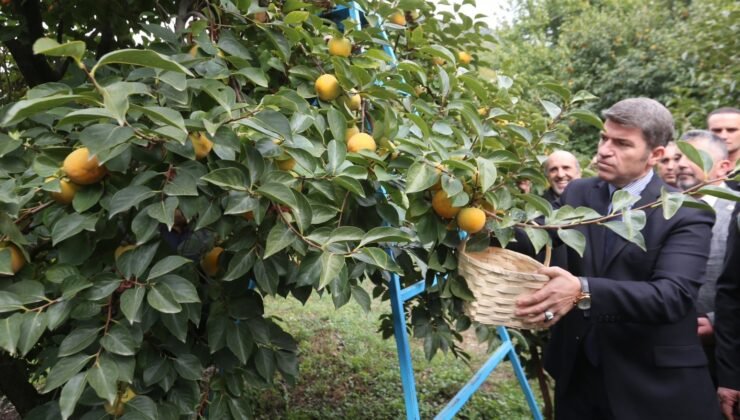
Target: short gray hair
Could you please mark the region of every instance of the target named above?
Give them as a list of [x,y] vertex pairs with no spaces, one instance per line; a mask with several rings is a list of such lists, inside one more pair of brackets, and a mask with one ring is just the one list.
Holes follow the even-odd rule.
[[728,150],[725,141],[710,131],[695,129],[686,132],[681,136],[680,140],[690,142],[692,142],[703,139],[707,140],[710,147],[714,148],[718,151],[720,151],[723,159],[728,159]]
[[647,144],[650,149],[665,145],[674,138],[674,120],[669,110],[664,106],[653,99],[640,97],[641,98],[630,98],[618,102],[608,109],[603,111],[602,114],[605,118],[621,125],[638,128],[640,129]]

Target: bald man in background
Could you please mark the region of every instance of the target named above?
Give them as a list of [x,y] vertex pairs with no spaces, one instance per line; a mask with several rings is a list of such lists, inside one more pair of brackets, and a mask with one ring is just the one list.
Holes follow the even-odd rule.
[[581,178],[581,169],[577,158],[571,153],[563,150],[559,150],[550,154],[543,165],[550,187],[544,192],[543,197],[551,203],[555,203],[563,192],[568,184],[573,180]]

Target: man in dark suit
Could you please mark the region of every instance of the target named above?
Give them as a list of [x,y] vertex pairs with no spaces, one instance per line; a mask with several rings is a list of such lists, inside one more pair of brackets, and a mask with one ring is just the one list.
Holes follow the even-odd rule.
[[718,393],[723,414],[727,420],[740,419],[740,238],[740,226],[738,222],[740,207],[740,203],[735,206],[730,223],[727,244],[727,252],[725,269],[717,281],[717,291],[715,309],[715,333],[719,388]]
[[[587,245],[583,256],[570,249],[568,255],[568,270],[556,267],[541,269],[551,279],[538,292],[518,299],[517,315],[532,323],[551,327],[552,336],[545,355],[545,366],[556,381],[556,418],[564,419],[714,419],[719,417],[719,405],[707,368],[707,361],[697,334],[695,301],[707,261],[713,218],[711,213],[683,207],[667,221],[659,208],[646,208],[643,234],[646,251],[614,234],[602,225],[583,225],[576,228],[586,237]],[[591,207],[603,215],[611,212],[611,194],[620,189],[641,197],[633,209],[658,200],[666,184],[651,170],[663,153],[665,144],[673,138],[673,120],[669,111],[656,101],[644,97],[622,100],[604,112],[605,122],[598,148],[597,165],[598,177],[572,181],[560,198],[563,205]]]

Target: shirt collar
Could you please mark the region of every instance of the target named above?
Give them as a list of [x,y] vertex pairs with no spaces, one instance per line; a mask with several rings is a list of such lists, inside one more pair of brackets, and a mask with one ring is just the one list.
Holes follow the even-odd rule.
[[611,184],[608,185],[610,196],[617,190],[622,190],[626,191],[632,195],[640,196],[641,194],[653,178],[654,173],[652,170],[647,172],[647,174],[642,177],[632,181],[623,187],[619,188]]

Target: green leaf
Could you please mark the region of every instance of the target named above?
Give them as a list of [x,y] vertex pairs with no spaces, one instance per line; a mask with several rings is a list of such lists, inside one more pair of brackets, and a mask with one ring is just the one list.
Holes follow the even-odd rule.
[[583,109],[575,109],[569,112],[568,112],[567,116],[575,119],[590,125],[600,130],[603,129],[603,121],[593,112],[589,110]]
[[339,141],[335,140],[331,140],[327,146],[327,165],[326,169],[329,174],[336,175],[337,171],[345,161],[347,150],[345,142],[342,140]]
[[523,199],[529,204],[533,206],[536,210],[540,212],[547,217],[551,216],[553,211],[552,206],[548,201],[541,197],[534,194],[522,194],[521,197]]
[[92,77],[100,66],[112,64],[125,64],[165,70],[179,73],[183,73],[192,77],[193,75],[189,70],[178,63],[163,55],[151,50],[141,49],[121,49],[105,54],[90,71]]
[[186,380],[195,381],[202,379],[203,368],[199,360],[195,355],[186,353],[178,356],[174,361],[174,368],[180,376]]
[[152,268],[147,278],[147,281],[151,281],[151,280],[171,272],[180,267],[184,265],[193,262],[186,258],[176,255],[171,255],[173,256],[168,256],[157,262]]
[[710,185],[702,187],[702,188],[696,192],[701,195],[707,195],[717,197],[725,200],[736,201],[740,201],[740,194],[728,188]]
[[110,202],[109,217],[111,219],[117,214],[127,210],[132,207],[138,208],[139,203],[158,194],[157,192],[152,190],[148,187],[141,185],[133,185],[124,188],[116,192],[113,196]]
[[340,272],[345,268],[346,264],[344,256],[331,253],[332,252],[324,252],[321,257],[321,274],[320,276],[318,290],[322,289],[334,280],[339,277]]
[[376,227],[367,232],[362,239],[358,247],[361,247],[369,243],[376,242],[401,242],[399,243],[409,242],[413,239],[409,234],[397,228],[385,226],[387,227]]
[[385,250],[375,247],[364,247],[357,253],[352,254],[353,259],[372,265],[376,266],[384,270],[394,272],[401,272],[401,268],[392,260]]
[[163,277],[158,281],[158,285],[160,288],[165,287],[169,288],[170,292],[174,297],[175,301],[179,303],[197,303],[201,301],[195,286],[191,281],[179,276],[170,274]]
[[682,154],[688,158],[692,162],[700,168],[705,174],[709,172],[713,166],[712,158],[705,152],[701,150],[696,149],[691,143],[681,140],[676,143]]
[[74,197],[72,204],[74,209],[78,213],[83,213],[98,203],[104,192],[102,185],[98,184],[86,186],[78,190]]
[[262,258],[266,259],[290,245],[297,239],[296,235],[282,222],[278,221],[269,232],[266,242],[265,250]]
[[144,395],[138,395],[126,404],[127,414],[123,417],[127,418],[132,417],[135,419],[156,420],[160,418],[158,413],[157,406],[152,399]]
[[[347,128],[347,122],[344,116],[337,108],[331,107],[327,113],[327,118],[329,125],[330,130],[332,134],[334,140],[338,142],[345,143],[345,139]],[[343,159],[339,162],[343,161]]]
[[100,341],[101,346],[110,353],[126,356],[132,356],[136,354],[137,344],[130,330],[126,327],[119,325],[114,325],[109,331]]
[[307,20],[310,15],[308,11],[292,11],[285,16],[284,21],[287,24],[292,25],[296,25],[301,23]]
[[346,190],[354,193],[362,197],[365,197],[365,193],[362,186],[358,180],[345,175],[341,175],[336,177],[331,181],[335,184]]
[[131,109],[141,112],[154,121],[162,123],[166,125],[174,127],[180,130],[184,133],[187,133],[183,117],[180,113],[170,108],[154,106],[149,106],[143,107],[135,105],[131,105]]
[[[9,312],[14,311],[20,309],[23,305],[23,303],[18,295],[14,293],[6,291],[0,291],[0,312]],[[0,250],[0,258],[2,258],[2,255],[7,255],[8,261],[8,267],[10,267],[10,250],[7,248]],[[12,270],[8,269],[7,272],[3,272],[0,269],[0,274],[13,275]]]
[[351,287],[351,294],[355,301],[364,309],[365,313],[369,313],[371,309],[371,304],[372,300],[370,296],[365,289],[359,286],[353,285]]
[[549,101],[540,99],[540,102],[547,112],[551,119],[554,119],[558,117],[562,111],[562,109],[557,105]]
[[670,192],[664,188],[662,188],[661,193],[661,199],[662,203],[663,215],[666,220],[671,218],[681,207],[686,197],[683,193],[677,192]]
[[37,343],[47,326],[47,314],[43,312],[28,312],[22,315],[23,319],[21,326],[21,331],[18,343],[18,349],[21,356],[25,356],[33,347]]
[[326,245],[337,242],[359,241],[365,236],[365,232],[361,229],[351,226],[343,226],[333,230],[324,244]]
[[575,229],[558,229],[557,233],[559,237],[566,245],[575,250],[582,257],[585,250],[586,244],[586,239],[584,235],[579,231]]
[[408,194],[426,190],[436,183],[439,179],[439,175],[436,170],[429,165],[423,162],[414,162],[409,168],[406,178],[406,188],[405,192]]
[[542,248],[550,242],[550,238],[548,234],[545,230],[541,229],[526,227],[525,232],[529,238],[535,250],[535,252],[539,252]]
[[21,325],[23,321],[23,317],[19,312],[6,318],[0,319],[0,347],[6,351],[12,356],[16,355],[16,350],[21,331]]
[[55,389],[64,384],[80,371],[89,361],[95,357],[94,355],[75,354],[77,355],[59,359],[55,365],[51,369],[47,377],[42,393],[47,393]]
[[182,309],[181,305],[177,302],[169,287],[164,287],[158,284],[149,290],[147,294],[147,301],[151,307],[160,312],[165,313],[179,313]]
[[489,190],[494,184],[497,177],[497,170],[495,164],[491,161],[485,158],[481,157],[477,157],[476,161],[478,169],[478,182],[480,185],[482,191],[485,192]]
[[63,387],[60,394],[59,405],[63,420],[67,420],[73,414],[78,401],[84,390],[87,381],[87,377],[85,373],[78,373],[71,378]]
[[104,108],[87,108],[83,109],[77,110],[68,113],[61,118],[57,123],[57,126],[62,126],[72,124],[79,124],[91,121],[98,121],[106,119],[114,119],[116,118],[111,112]]
[[96,341],[99,331],[103,328],[99,327],[92,328],[78,328],[69,333],[60,344],[58,352],[58,357],[66,357],[80,352]]
[[175,217],[175,211],[179,204],[179,200],[175,197],[170,196],[163,201],[156,202],[146,207],[147,214],[154,219],[164,223],[170,231],[174,225]]
[[125,278],[129,278],[133,277],[137,278],[141,278],[144,273],[153,259],[160,243],[156,242],[151,244],[139,246],[134,249],[124,253],[116,260],[116,265],[119,271],[123,274]]
[[[254,265],[256,258],[256,256],[253,249],[246,249],[236,253],[229,263],[228,269],[224,275],[222,281],[231,281],[240,278],[251,270]],[[268,243],[269,245],[269,238]]]
[[33,53],[59,57],[70,57],[80,63],[86,50],[84,41],[71,41],[61,44],[50,38],[38,38],[33,45]]
[[247,179],[243,172],[236,168],[221,168],[212,171],[201,177],[202,180],[225,189],[228,189],[240,191],[247,191],[247,186],[248,184]]
[[104,357],[100,357],[90,370],[87,371],[87,378],[88,382],[98,396],[112,404],[114,403],[117,395],[117,387],[118,371],[114,362],[108,358]]
[[257,352],[254,359],[256,368],[258,372],[266,381],[271,382],[275,372],[275,362],[272,350],[268,348],[264,347],[258,347]]
[[432,45],[430,46],[426,46],[419,49],[419,53],[433,57],[437,57],[442,59],[446,61],[450,64],[456,64],[456,59],[455,55],[448,49],[442,46],[438,45]]
[[46,97],[23,100],[16,102],[7,109],[0,124],[1,127],[6,127],[22,121],[29,117],[50,109],[64,105],[72,101],[78,101],[89,100],[85,96],[79,95],[54,95]]
[[569,89],[559,84],[553,83],[543,83],[539,85],[550,91],[558,95],[565,103],[569,102],[572,94]]
[[246,364],[252,351],[253,341],[247,325],[243,322],[239,323],[230,322],[227,327],[226,338],[227,346],[242,364]]
[[132,325],[138,318],[138,313],[146,293],[146,287],[136,286],[123,292],[120,301],[120,305],[122,312]]
[[258,86],[263,87],[269,87],[269,82],[264,72],[260,68],[252,67],[244,67],[235,72],[237,74],[241,74],[245,76],[253,83]]
[[640,200],[640,197],[632,194],[625,190],[616,190],[612,197],[612,213],[615,213],[621,210],[627,209]]

